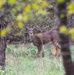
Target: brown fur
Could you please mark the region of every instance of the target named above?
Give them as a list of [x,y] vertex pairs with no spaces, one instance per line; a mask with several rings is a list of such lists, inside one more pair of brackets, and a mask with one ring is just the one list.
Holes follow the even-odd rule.
[[[59,39],[58,31],[55,30],[50,30],[43,33],[38,33],[38,34],[32,34],[33,32],[32,32],[33,29],[31,29],[31,31],[30,31],[30,29],[29,29],[29,33],[31,35],[32,34],[32,36],[30,36],[30,37],[34,45],[37,46],[38,49],[39,55],[40,56],[40,59],[42,57],[42,46],[50,42],[52,42],[52,43],[55,47],[56,48],[56,52],[55,55],[57,57],[60,55],[58,54],[58,50],[60,50],[60,45],[59,45],[59,42],[60,40]],[[31,33],[30,33],[31,32]]]
[[[37,46],[38,51],[40,59],[39,61],[42,61],[40,63],[43,67],[42,56],[42,46],[50,42],[52,42],[52,43],[55,47],[56,49],[54,54],[52,50],[52,53],[54,55],[54,59],[58,60],[57,59],[59,56],[61,51],[59,51],[60,49],[59,40],[60,42],[59,37],[58,31],[54,30],[50,30],[43,33],[34,34],[33,29],[34,28],[30,28],[28,29],[29,31],[29,35],[31,40],[35,46]],[[58,64],[58,63],[59,62],[55,63]],[[55,62],[56,62],[56,61],[55,61]]]

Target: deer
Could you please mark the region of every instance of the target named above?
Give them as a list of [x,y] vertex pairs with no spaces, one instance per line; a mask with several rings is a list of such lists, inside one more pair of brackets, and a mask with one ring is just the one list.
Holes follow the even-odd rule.
[[41,61],[42,59],[42,49],[43,45],[44,45],[51,42],[55,47],[55,54],[52,50],[52,53],[56,59],[60,56],[61,51],[60,50],[61,48],[60,47],[59,40],[60,42],[59,36],[59,32],[56,30],[52,30],[52,29],[42,33],[38,33],[34,34],[34,28],[28,28],[28,31],[31,41],[34,45],[35,46],[37,47],[39,56]]

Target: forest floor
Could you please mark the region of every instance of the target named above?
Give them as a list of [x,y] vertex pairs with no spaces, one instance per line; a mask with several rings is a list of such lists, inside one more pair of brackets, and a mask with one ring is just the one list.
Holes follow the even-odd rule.
[[[52,54],[51,55],[51,50],[53,46],[49,45],[51,46],[47,45],[43,48],[45,55],[43,58],[43,66],[42,68],[39,61],[39,57],[37,57],[37,48],[31,44],[27,44],[29,45],[8,45],[6,51],[6,67],[5,71],[0,71],[0,75],[64,75],[64,69],[62,63],[62,57],[58,57],[60,58],[56,61],[59,61],[59,65],[55,64],[57,63],[54,58]],[[71,47],[72,54],[74,54],[74,49],[73,51],[74,47]]]

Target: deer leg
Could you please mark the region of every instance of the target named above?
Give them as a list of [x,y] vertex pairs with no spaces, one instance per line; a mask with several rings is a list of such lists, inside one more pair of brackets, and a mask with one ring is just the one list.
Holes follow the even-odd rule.
[[57,41],[53,41],[53,45],[55,46],[56,50],[55,56],[57,59],[60,55],[60,48],[61,50],[60,46]]
[[56,53],[55,53],[54,57],[56,64],[56,65],[60,67],[60,62],[59,64],[58,57],[59,57],[61,52],[60,53],[60,49],[61,49],[59,44],[57,42],[53,42],[54,45],[56,49]]
[[[44,57],[44,50],[42,52],[42,57]],[[43,49],[44,49],[44,45],[43,44]]]
[[39,60],[41,67],[43,67],[43,63],[42,56],[42,45],[41,45],[37,47],[38,49],[39,56]]

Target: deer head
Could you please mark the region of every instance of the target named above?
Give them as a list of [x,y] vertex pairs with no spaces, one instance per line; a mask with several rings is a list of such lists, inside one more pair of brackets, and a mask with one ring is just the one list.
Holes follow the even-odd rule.
[[28,34],[31,42],[34,36],[34,31],[35,27],[31,28],[27,27]]
[[35,29],[32,28],[28,28],[28,33],[31,38],[34,34],[33,30]]
[[28,32],[29,36],[33,36],[34,35],[34,31],[36,28],[36,26],[32,27],[27,27]]

